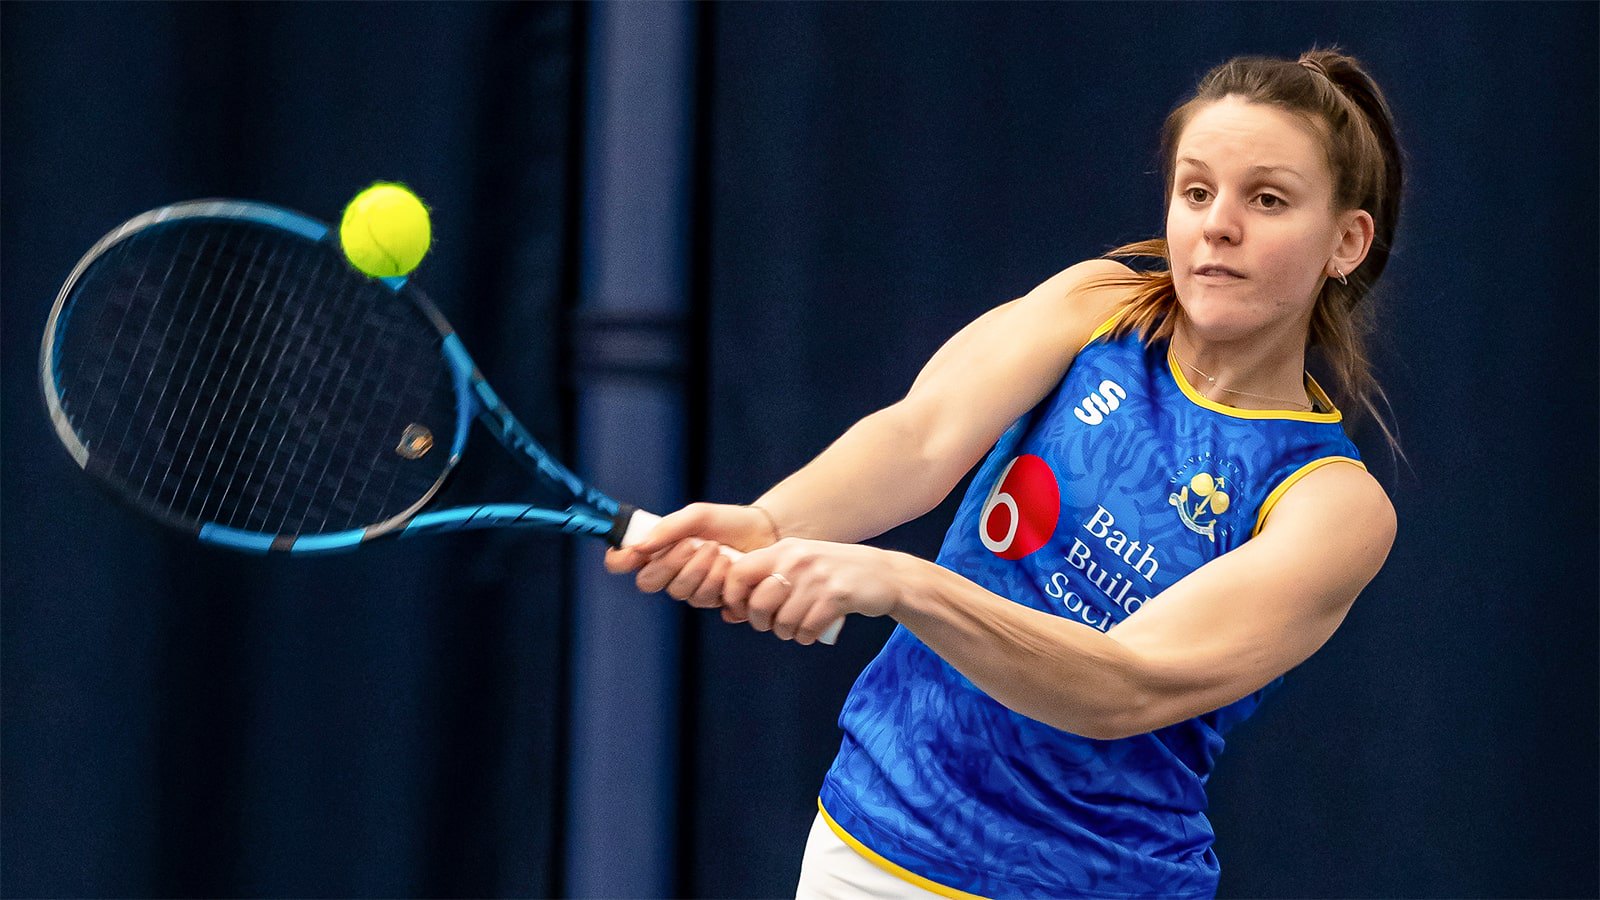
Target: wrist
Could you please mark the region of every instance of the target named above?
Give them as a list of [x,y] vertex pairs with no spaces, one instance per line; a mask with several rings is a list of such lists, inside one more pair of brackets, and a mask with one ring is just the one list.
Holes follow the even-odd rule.
[[946,571],[943,567],[916,556],[892,550],[890,559],[895,587],[893,605],[888,615],[900,623],[909,625],[910,621],[927,617],[936,602],[940,574]]
[[766,523],[771,533],[772,539],[771,543],[776,543],[782,540],[783,535],[776,519],[770,511],[764,507],[754,503],[747,504],[747,508],[755,510],[759,513]]

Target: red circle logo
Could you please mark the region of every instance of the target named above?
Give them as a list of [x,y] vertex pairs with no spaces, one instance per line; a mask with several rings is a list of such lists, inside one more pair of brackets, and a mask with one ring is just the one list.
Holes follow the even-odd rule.
[[979,520],[980,538],[985,546],[1002,559],[1019,560],[1042,547],[1053,533],[1060,517],[1060,493],[1053,473],[1043,459],[1034,455],[1026,454],[1017,457],[1006,467],[983,505]]

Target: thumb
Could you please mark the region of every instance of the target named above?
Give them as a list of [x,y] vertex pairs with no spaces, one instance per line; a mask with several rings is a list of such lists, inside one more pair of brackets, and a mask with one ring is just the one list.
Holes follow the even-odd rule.
[[648,556],[676,543],[684,538],[697,533],[705,524],[705,512],[696,503],[665,516],[637,542],[628,548]]

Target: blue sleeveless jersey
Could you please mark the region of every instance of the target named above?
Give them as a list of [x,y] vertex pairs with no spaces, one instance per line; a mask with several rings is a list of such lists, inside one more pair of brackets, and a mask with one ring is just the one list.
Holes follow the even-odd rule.
[[[940,894],[1006,897],[1213,897],[1220,879],[1204,787],[1230,728],[1249,716],[1281,679],[1230,705],[1150,733],[1112,741],[1084,738],[1017,714],[989,697],[902,626],[856,681],[840,715],[843,743],[819,793],[821,811],[844,840],[891,872]],[[1005,598],[1106,632],[1191,571],[1252,537],[1286,488],[1319,465],[1340,461],[1362,465],[1331,402],[1308,374],[1307,388],[1323,412],[1239,410],[1206,400],[1185,380],[1164,339],[1146,347],[1136,332],[1111,340],[1105,323],[1050,394],[1008,429],[982,462],[948,532],[936,562]]]

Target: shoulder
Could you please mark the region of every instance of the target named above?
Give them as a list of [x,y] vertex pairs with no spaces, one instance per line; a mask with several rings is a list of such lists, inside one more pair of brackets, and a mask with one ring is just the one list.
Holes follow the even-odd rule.
[[1392,546],[1398,527],[1397,514],[1390,499],[1379,482],[1362,466],[1343,460],[1317,466],[1289,485],[1262,524],[1260,536],[1313,542],[1326,548],[1358,553],[1380,564]]
[[1139,274],[1121,262],[1104,258],[1094,258],[1071,265],[1042,282],[1020,301],[1026,304],[1051,308],[1071,322],[1077,347],[1087,342],[1091,333],[1119,310],[1131,296],[1140,281]]
[[1078,304],[1109,309],[1130,293],[1130,289],[1139,279],[1138,273],[1119,261],[1103,258],[1093,258],[1073,264],[1047,279],[1030,293],[1074,302]]
[[1137,273],[1131,268],[1117,260],[1102,257],[1084,260],[1067,267],[1049,278],[1042,284],[1040,288],[1054,287],[1064,290],[1072,289],[1085,283],[1107,278],[1136,277]]

